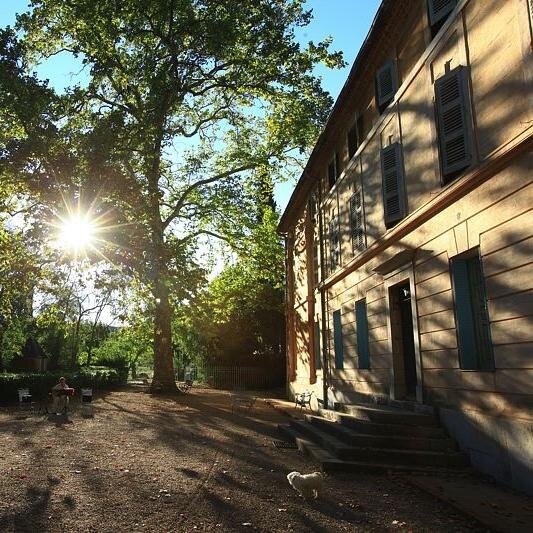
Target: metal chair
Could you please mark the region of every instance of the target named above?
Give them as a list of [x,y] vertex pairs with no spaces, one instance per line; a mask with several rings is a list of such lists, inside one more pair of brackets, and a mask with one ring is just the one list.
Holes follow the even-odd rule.
[[187,392],[193,387],[193,383],[192,379],[187,379],[182,383],[178,384],[178,389],[182,392]]
[[251,395],[246,394],[245,392],[238,389],[235,389],[231,394],[231,405],[232,413],[234,413],[238,408],[242,408],[249,411],[249,412],[253,412],[255,407],[256,397]]
[[18,389],[19,409],[26,409],[33,413],[33,407],[34,403],[32,400],[32,396],[28,388]]
[[80,391],[80,400],[82,408],[82,415],[88,417],[92,417],[94,414],[92,402],[93,398],[93,390],[88,388],[82,388]]
[[295,393],[295,407],[299,407],[298,406],[302,409],[302,408],[307,406],[310,410],[311,408],[311,398],[313,394],[313,391],[306,390],[300,393]]

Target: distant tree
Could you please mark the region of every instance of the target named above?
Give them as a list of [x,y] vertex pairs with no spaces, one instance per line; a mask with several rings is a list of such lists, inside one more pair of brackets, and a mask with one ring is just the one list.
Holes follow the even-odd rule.
[[227,266],[210,284],[206,292],[200,295],[189,307],[186,315],[192,331],[197,332],[196,336],[190,334],[189,338],[199,346],[205,360],[212,363],[224,364],[277,365],[284,369],[284,338],[283,277],[284,254],[282,245],[276,231],[278,216],[268,204],[263,204],[261,223],[254,226],[247,238],[242,241],[243,252],[233,265]]
[[21,135],[2,152],[3,171],[21,177],[30,188],[50,200],[61,196],[82,193],[82,204],[91,205],[93,213],[113,227],[104,235],[108,246],[101,250],[108,260],[125,266],[150,289],[154,321],[154,389],[175,389],[172,359],[172,297],[186,300],[193,256],[187,247],[202,234],[232,239],[241,231],[234,225],[246,203],[246,179],[253,178],[253,170],[265,166],[281,174],[315,141],[332,101],[311,71],[318,61],[334,67],[342,63],[341,55],[328,52],[328,41],[303,48],[295,41],[294,29],[309,24],[311,13],[302,9],[303,0],[98,0],[31,0],[31,11],[18,19],[24,34],[22,51],[26,57],[49,57],[63,50],[81,58],[89,78],[88,85],[75,87],[60,98],[51,98],[49,89],[29,76],[12,40],[4,48],[10,70],[3,86],[11,91],[4,103],[17,120]]

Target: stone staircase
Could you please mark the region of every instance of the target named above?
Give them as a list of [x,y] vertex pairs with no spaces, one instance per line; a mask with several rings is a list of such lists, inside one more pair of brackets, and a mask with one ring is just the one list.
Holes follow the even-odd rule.
[[358,404],[342,406],[343,411],[319,410],[319,416],[306,414],[303,420],[293,420],[287,425],[277,426],[283,436],[296,443],[299,449],[321,463],[323,471],[389,472],[394,471],[409,471],[422,472],[447,471],[462,472],[468,465],[467,455],[459,452],[455,443],[441,426],[437,417],[431,413],[422,413],[390,406]]

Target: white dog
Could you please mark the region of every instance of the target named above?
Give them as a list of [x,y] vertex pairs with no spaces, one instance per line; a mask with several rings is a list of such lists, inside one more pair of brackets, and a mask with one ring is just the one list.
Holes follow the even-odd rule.
[[312,498],[316,499],[322,489],[323,481],[323,474],[320,472],[314,472],[310,474],[303,475],[299,472],[294,471],[289,473],[287,476],[289,483],[300,495],[306,499]]

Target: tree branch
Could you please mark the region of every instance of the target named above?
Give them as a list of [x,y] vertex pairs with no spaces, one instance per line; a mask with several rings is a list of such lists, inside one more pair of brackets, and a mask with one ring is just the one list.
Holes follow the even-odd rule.
[[192,192],[202,186],[210,184],[246,170],[250,170],[256,167],[258,164],[246,164],[248,165],[243,165],[234,169],[223,172],[211,177],[196,182],[187,187],[178,200],[169,216],[163,221],[163,229],[166,229],[171,222],[177,217],[187,198]]

